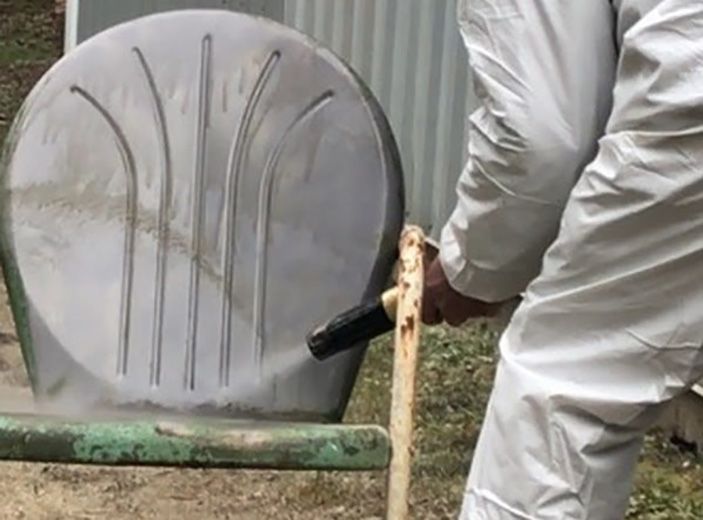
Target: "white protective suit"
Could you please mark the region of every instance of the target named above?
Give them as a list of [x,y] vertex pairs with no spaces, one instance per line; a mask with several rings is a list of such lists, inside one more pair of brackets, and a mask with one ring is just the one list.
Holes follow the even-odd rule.
[[459,204],[443,232],[440,259],[451,283],[459,292],[487,301],[501,301],[523,293],[524,299],[500,342],[501,354],[495,385],[472,466],[461,518],[468,520],[614,520],[623,518],[644,431],[653,424],[661,405],[703,377],[703,43],[703,0],[459,0],[459,17],[482,106],[471,118],[470,160],[458,186]]

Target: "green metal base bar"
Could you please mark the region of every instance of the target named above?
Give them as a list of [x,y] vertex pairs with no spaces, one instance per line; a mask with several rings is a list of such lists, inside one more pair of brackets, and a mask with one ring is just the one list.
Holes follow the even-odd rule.
[[0,416],[0,459],[39,462],[111,465],[166,466],[292,470],[341,470],[345,471],[378,470],[387,468],[390,458],[390,443],[386,430],[375,426],[328,425],[281,423],[266,423],[194,418],[165,421],[97,420],[93,422],[46,416],[17,414]]

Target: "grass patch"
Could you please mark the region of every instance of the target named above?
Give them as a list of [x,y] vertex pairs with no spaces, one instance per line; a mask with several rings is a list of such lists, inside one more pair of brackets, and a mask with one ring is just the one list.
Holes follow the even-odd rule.
[[13,63],[27,61],[41,60],[45,55],[45,50],[37,47],[28,46],[21,41],[9,40],[11,41],[0,41],[0,63]]
[[54,3],[50,0],[0,0],[0,141],[4,141],[11,122],[23,99],[45,70],[60,56],[62,35],[61,22],[53,13]]
[[[498,335],[488,325],[481,323],[459,330],[440,328],[424,330],[418,381],[417,452],[414,463],[413,518],[454,518],[460,505],[473,447],[476,441],[493,379]],[[635,484],[626,520],[698,520],[703,518],[703,466],[695,455],[681,452],[666,439],[656,432],[647,437],[635,478]],[[387,423],[388,415],[392,356],[389,339],[385,338],[370,349],[350,406],[348,418],[353,421]],[[382,494],[382,482],[378,482],[374,492]],[[352,481],[347,489],[354,489],[357,484]]]
[[630,506],[627,518],[633,520],[697,520],[703,518],[703,469],[698,458],[692,454],[680,452],[667,440],[656,434],[647,437],[635,481],[635,488],[630,501]]
[[[496,334],[488,325],[483,323],[456,331],[443,328],[426,329],[423,333],[421,359],[418,375],[418,399],[416,445],[416,454],[414,462],[413,505],[416,518],[452,518],[460,505],[473,447],[476,441],[493,378],[494,370]],[[347,420],[351,422],[375,422],[387,425],[390,397],[392,358],[390,338],[375,343],[369,351],[350,405]]]

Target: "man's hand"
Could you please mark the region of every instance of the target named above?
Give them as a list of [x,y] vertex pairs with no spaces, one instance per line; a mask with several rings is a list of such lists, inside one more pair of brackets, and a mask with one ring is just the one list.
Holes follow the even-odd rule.
[[455,327],[460,326],[471,318],[492,317],[500,310],[500,304],[489,304],[463,295],[452,288],[444,272],[439,258],[434,258],[427,267],[425,273],[425,285],[424,289],[422,318],[424,323],[428,325],[437,325],[443,322]]

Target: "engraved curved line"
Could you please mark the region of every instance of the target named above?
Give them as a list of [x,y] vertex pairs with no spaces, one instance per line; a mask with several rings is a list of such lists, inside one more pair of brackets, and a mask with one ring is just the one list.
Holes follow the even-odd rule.
[[273,188],[277,166],[286,143],[297,127],[302,125],[332,100],[335,92],[328,90],[313,100],[295,119],[287,128],[267,160],[259,188],[256,243],[256,259],[254,296],[253,339],[255,359],[259,372],[262,368],[264,351],[264,329],[266,298],[266,278],[270,216]]
[[160,385],[162,348],[166,268],[170,230],[169,220],[171,211],[172,191],[172,165],[170,141],[162,98],[159,94],[152,70],[143,53],[137,46],[132,49],[138,62],[151,97],[152,108],[161,151],[162,170],[157,227],[158,244],[157,250],[156,273],[154,291],[154,311],[150,360],[150,383],[154,388]]
[[192,202],[191,215],[191,261],[187,319],[185,382],[186,390],[195,390],[196,361],[200,270],[200,263],[202,252],[202,239],[204,192],[203,186],[204,182],[207,140],[207,128],[209,124],[209,110],[212,57],[212,37],[209,33],[202,39],[201,46],[196,142],[195,147],[196,152],[191,197]]
[[131,318],[131,305],[134,269],[134,260],[138,191],[136,165],[133,152],[123,131],[116,120],[102,104],[83,88],[73,84],[70,89],[71,93],[78,95],[92,106],[109,126],[112,131],[123,165],[126,178],[126,208],[121,290],[117,369],[117,376],[122,377],[127,374],[127,368],[129,352],[129,342]]
[[230,382],[232,293],[233,287],[233,270],[235,251],[235,231],[238,190],[244,154],[246,147],[252,120],[266,86],[273,72],[281,57],[281,53],[277,50],[270,55],[264,65],[249,96],[229,152],[227,168],[225,209],[225,242],[222,261],[223,265],[224,283],[221,306],[220,355],[220,387],[228,387]]

